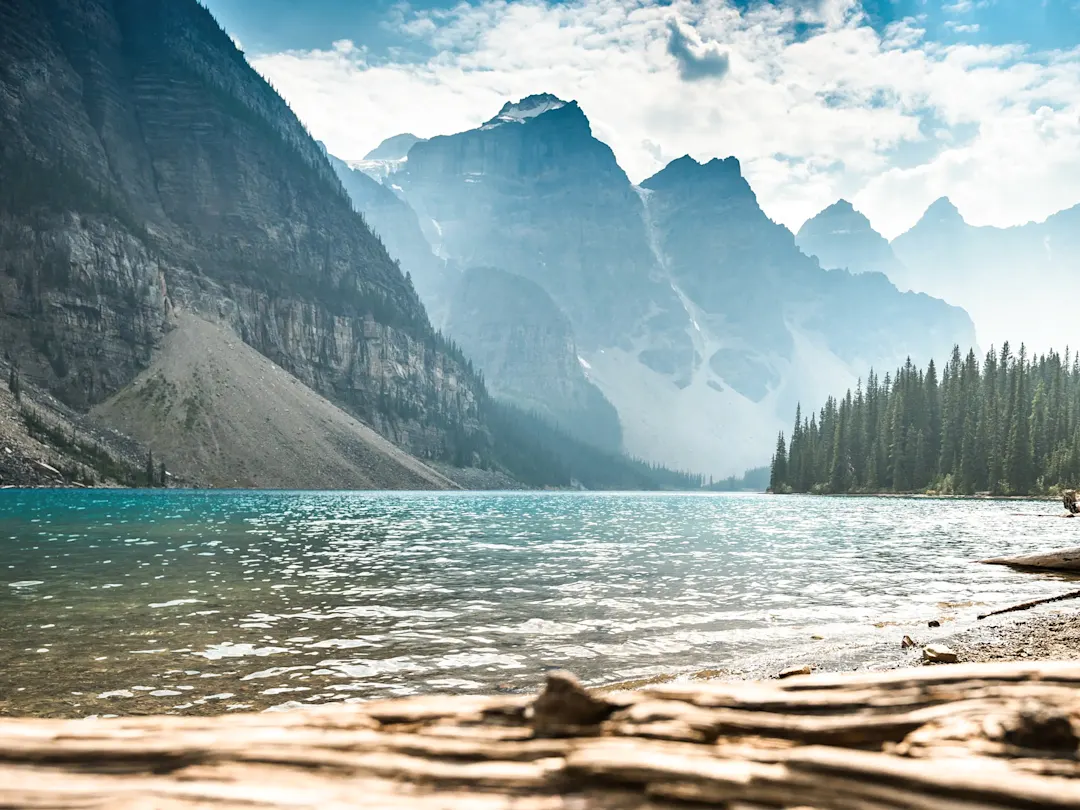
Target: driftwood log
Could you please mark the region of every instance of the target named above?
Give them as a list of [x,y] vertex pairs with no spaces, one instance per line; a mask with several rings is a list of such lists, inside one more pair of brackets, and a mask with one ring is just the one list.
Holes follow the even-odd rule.
[[315,708],[292,712],[198,718],[171,716],[91,720],[0,719],[0,808],[214,809],[275,810],[279,808],[410,808],[450,810],[656,810],[708,806],[742,810],[773,808],[956,810],[976,808],[1080,808],[1080,664],[1032,663],[935,666],[876,674],[802,676],[774,682],[660,684],[636,692],[586,693],[569,674],[553,673],[541,696],[427,697]]
[[1055,551],[1020,556],[991,558],[979,561],[984,564],[1001,565],[1017,568],[1024,568],[1065,571],[1080,571],[1080,547],[1074,547]]

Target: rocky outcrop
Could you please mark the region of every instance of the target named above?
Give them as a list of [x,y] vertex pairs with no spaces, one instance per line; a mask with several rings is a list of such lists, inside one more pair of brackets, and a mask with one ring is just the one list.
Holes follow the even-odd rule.
[[926,292],[968,309],[974,320],[983,346],[1011,341],[1017,347],[1022,341],[1035,350],[1062,349],[1075,331],[1070,307],[1047,306],[1047,292],[1072,288],[1080,268],[1080,206],[1067,209],[1042,222],[1007,228],[970,226],[949,198],[941,198],[930,206],[916,225],[893,241],[891,247],[907,271],[895,278],[900,287]]
[[535,411],[582,441],[616,452],[621,448],[621,430],[616,410],[589,379],[576,347],[570,322],[541,287],[525,278],[491,268],[472,268],[463,275],[450,306],[446,330],[485,375],[491,393],[528,411]]
[[352,168],[342,160],[328,154],[328,159],[349,196],[355,209],[364,216],[366,223],[384,243],[387,250],[413,285],[433,324],[442,328],[446,317],[446,308],[457,278],[457,273],[447,266],[447,262],[435,256],[420,225],[418,217],[406,200],[361,170]]
[[193,0],[11,0],[0,7],[0,336],[29,377],[84,408],[116,392],[149,364],[173,309],[208,313],[230,325],[251,346],[311,387],[414,452],[426,456],[447,456],[457,438],[480,430],[478,406],[484,391],[462,357],[435,334],[412,287],[352,207],[325,155],[276,93],[254,72],[207,11]]

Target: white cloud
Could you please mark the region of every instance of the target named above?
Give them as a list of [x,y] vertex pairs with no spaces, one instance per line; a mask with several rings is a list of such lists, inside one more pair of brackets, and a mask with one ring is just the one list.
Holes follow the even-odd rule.
[[[346,158],[358,158],[388,135],[409,131],[423,137],[471,128],[492,117],[506,100],[544,91],[580,101],[598,136],[607,141],[632,179],[638,182],[659,169],[669,155],[738,156],[767,213],[793,228],[841,195],[853,199],[888,237],[910,226],[932,199],[947,193],[973,223],[1006,225],[1043,217],[1080,199],[1080,50],[1037,56],[1021,46],[945,45],[927,41],[919,18],[892,24],[881,37],[866,24],[854,0],[830,0],[797,8],[762,3],[741,14],[725,0],[678,0],[663,6],[649,0],[574,0],[549,4],[543,0],[479,0],[439,12],[415,13],[399,6],[396,29],[440,50],[424,63],[372,64],[363,49],[345,40],[326,50],[264,55],[252,60],[332,152]],[[679,47],[672,53],[672,19],[692,60],[710,56],[712,81],[688,81]],[[917,165],[904,164],[896,155],[917,147],[923,157]],[[812,24],[812,35],[796,36],[796,22]]]

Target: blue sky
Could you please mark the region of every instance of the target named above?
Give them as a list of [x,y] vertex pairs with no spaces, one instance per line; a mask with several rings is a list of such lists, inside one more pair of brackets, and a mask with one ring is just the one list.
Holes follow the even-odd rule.
[[205,0],[220,22],[329,149],[345,159],[358,159],[383,138],[406,130],[425,136],[471,128],[492,116],[506,99],[544,91],[577,100],[634,181],[640,181],[684,152],[702,159],[736,154],[768,214],[792,227],[842,195],[853,201],[889,237],[910,226],[932,200],[948,194],[972,223],[1006,225],[1029,221],[1080,201],[1080,0],[543,0]]

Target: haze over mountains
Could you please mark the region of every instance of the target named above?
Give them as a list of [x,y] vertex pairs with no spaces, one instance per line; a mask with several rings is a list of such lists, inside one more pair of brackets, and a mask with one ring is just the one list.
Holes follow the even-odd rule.
[[[433,327],[416,291],[436,295],[426,280],[442,278],[443,263],[424,241],[416,215],[386,187],[332,163],[281,98],[253,69],[206,9],[194,0],[13,0],[0,4],[0,367],[18,411],[1,420],[44,437],[88,462],[104,460],[130,480],[130,457],[122,464],[92,438],[118,427],[190,483],[304,487],[440,487],[457,485],[429,464],[454,468],[454,475],[544,485],[637,488],[695,485],[696,481],[620,457],[576,442],[527,414],[493,402],[471,361]],[[385,243],[357,213],[340,174],[372,222],[389,235]],[[34,401],[17,403],[17,378]],[[413,269],[403,274],[398,257]]]
[[[585,112],[576,104],[541,94],[510,102],[477,129],[415,143],[388,172],[385,164],[356,163],[396,191],[416,212],[435,253],[457,268],[486,267],[521,276],[542,289],[570,323],[581,369],[617,411],[625,450],[641,458],[724,476],[762,462],[763,446],[784,423],[797,400],[814,401],[855,380],[868,364],[890,369],[908,357],[941,356],[955,343],[972,345],[976,336],[965,312],[924,295],[902,294],[884,276],[825,271],[798,249],[793,234],[764,215],[735,158],[699,163],[685,156],[637,186],[632,185],[608,146],[594,137]],[[445,322],[448,333],[466,345],[497,391],[506,363],[505,344],[511,339],[496,292],[489,292],[487,308],[475,308],[467,323]],[[520,362],[560,369],[548,341],[532,345],[513,337]],[[430,312],[446,310],[438,295],[424,298]],[[498,368],[485,360],[497,345],[501,354]],[[550,386],[548,409],[556,406],[555,384]],[[564,412],[566,422],[584,416],[580,411]],[[536,295],[537,309],[550,310],[547,301]]]
[[[427,139],[396,135],[351,165],[328,155],[195,0],[12,1],[0,7],[0,330],[10,364],[68,406],[175,458],[187,480],[256,484],[377,486],[456,485],[444,468],[472,468],[536,485],[695,486],[656,465],[724,478],[764,463],[797,402],[816,402],[850,385],[870,366],[886,370],[976,344],[975,328],[963,308],[909,289],[936,291],[953,272],[949,297],[970,296],[974,274],[1043,254],[1045,268],[1065,273],[1076,247],[1068,213],[1020,230],[971,229],[940,203],[908,234],[888,245],[849,204],[834,205],[795,234],[766,217],[736,158],[677,159],[638,185],[632,184],[579,105],[544,93],[506,103],[472,130]],[[299,384],[259,386],[286,373]]]
[[1080,343],[1071,308],[1061,303],[1061,296],[1080,276],[1080,205],[1059,212],[1044,221],[1008,228],[970,226],[949,198],[941,198],[931,204],[917,223],[890,243],[874,230],[869,220],[843,199],[807,221],[799,231],[796,240],[805,253],[816,256],[825,267],[843,267],[855,272],[884,272],[899,288],[929,293],[967,310],[975,322],[979,343],[985,348],[1008,340],[1039,352]]

